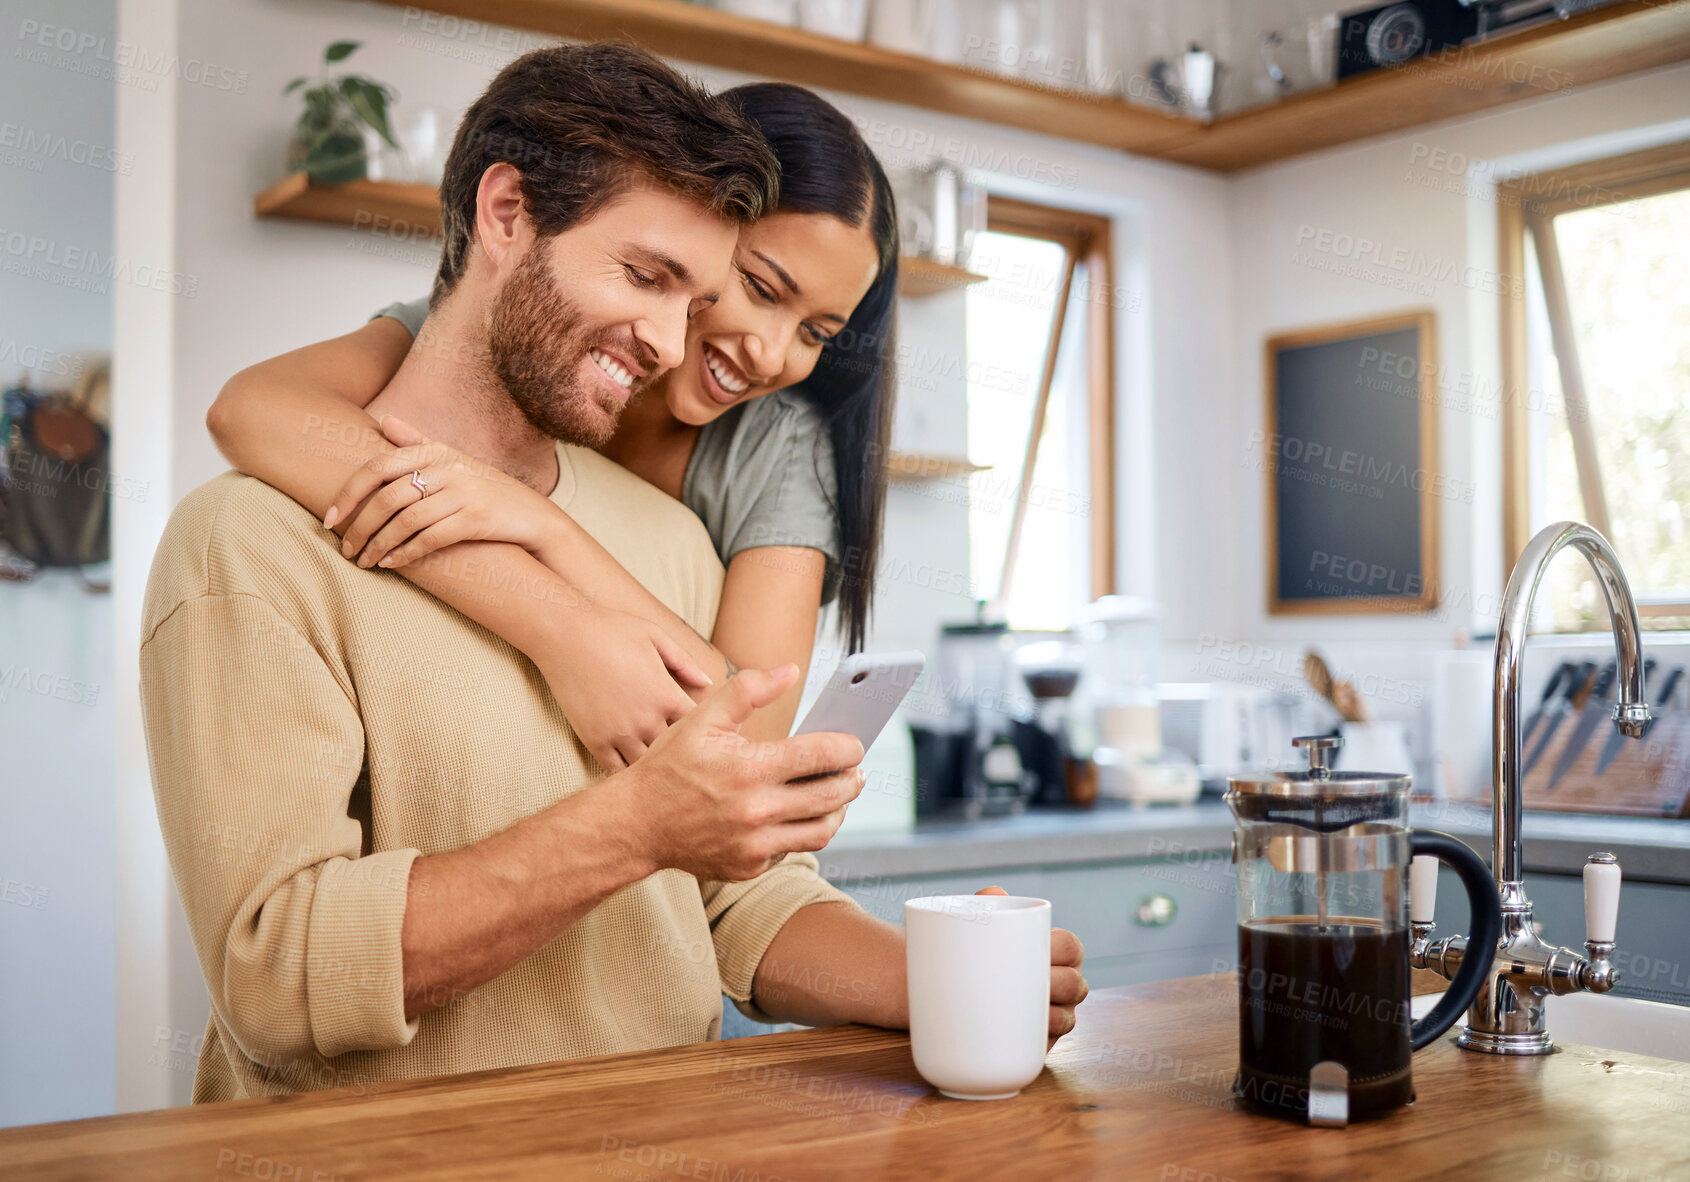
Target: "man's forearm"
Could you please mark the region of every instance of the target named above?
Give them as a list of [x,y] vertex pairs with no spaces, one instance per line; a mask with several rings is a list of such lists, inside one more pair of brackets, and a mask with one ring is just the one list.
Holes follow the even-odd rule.
[[497,834],[462,849],[418,858],[412,865],[401,938],[407,1019],[449,1003],[527,958],[616,891],[658,870],[635,838],[634,818],[627,816],[620,777],[610,777]]
[[855,1022],[895,1029],[908,1028],[907,980],[904,930],[842,903],[817,903],[800,909],[783,925],[766,951],[754,977],[753,1000],[769,1017],[810,1025],[828,1025]]

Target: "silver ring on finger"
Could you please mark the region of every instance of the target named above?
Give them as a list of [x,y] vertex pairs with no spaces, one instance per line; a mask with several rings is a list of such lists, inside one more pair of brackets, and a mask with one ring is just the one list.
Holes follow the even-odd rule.
[[420,471],[414,471],[411,475],[410,482],[419,492],[422,497],[426,497],[431,491],[428,485],[422,477]]

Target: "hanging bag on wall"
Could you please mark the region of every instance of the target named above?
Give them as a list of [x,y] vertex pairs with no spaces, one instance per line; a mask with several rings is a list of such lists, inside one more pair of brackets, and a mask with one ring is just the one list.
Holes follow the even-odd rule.
[[73,395],[30,396],[11,436],[6,457],[7,491],[3,527],[4,540],[24,559],[44,567],[81,567],[110,560],[109,433],[89,414],[89,404],[105,378],[104,366],[93,367]]

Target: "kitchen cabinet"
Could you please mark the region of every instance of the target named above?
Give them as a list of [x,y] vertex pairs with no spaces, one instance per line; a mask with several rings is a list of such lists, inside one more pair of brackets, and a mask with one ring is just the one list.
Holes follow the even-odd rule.
[[1054,925],[1074,931],[1086,947],[1085,976],[1094,989],[1211,972],[1231,965],[1235,956],[1235,870],[1225,855],[1204,854],[1186,859],[973,871],[966,874],[840,882],[836,884],[875,915],[901,925],[903,901],[928,895],[970,893],[993,884],[1011,893],[1050,899]]

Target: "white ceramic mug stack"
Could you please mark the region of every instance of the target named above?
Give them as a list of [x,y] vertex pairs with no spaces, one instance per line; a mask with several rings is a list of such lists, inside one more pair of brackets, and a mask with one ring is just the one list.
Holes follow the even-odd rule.
[[943,1094],[957,1099],[986,1100],[1011,1098],[1040,1074],[1048,1048],[1051,906],[1047,900],[1016,896],[952,895],[916,899],[905,902],[911,1048],[917,1071]]

